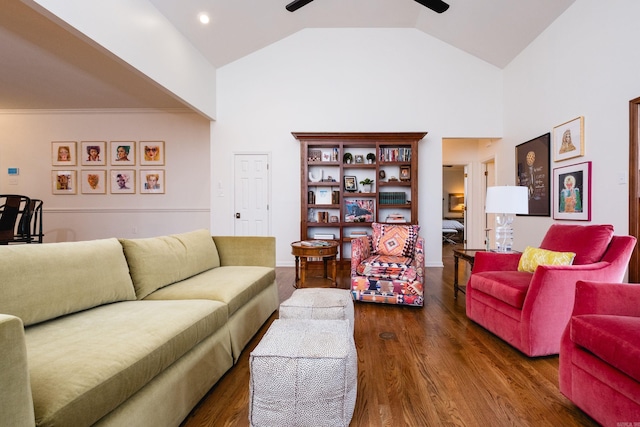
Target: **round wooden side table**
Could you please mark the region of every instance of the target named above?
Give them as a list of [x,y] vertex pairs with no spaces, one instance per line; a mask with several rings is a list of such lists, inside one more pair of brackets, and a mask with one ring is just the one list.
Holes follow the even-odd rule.
[[[295,257],[295,280],[294,287],[299,288],[304,287],[308,262],[308,258],[322,258],[324,265],[324,278],[329,279],[334,287],[337,287],[337,263],[338,243],[334,241],[308,240],[304,241],[298,241],[291,243],[292,253]],[[327,273],[327,264],[329,260],[331,263],[331,277]]]

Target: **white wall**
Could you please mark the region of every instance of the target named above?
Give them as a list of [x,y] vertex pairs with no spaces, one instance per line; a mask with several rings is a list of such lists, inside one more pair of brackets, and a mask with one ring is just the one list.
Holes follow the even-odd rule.
[[[614,225],[617,234],[628,233],[628,184],[619,184],[619,175],[628,176],[628,160],[629,122],[628,101],[640,95],[640,80],[638,76],[640,61],[637,46],[640,34],[637,18],[640,14],[640,2],[633,0],[618,0],[606,3],[606,8],[599,0],[578,0],[505,69],[505,129],[502,149],[506,163],[497,166],[498,180],[503,184],[513,184],[515,180],[515,158],[513,151],[516,145],[551,131],[553,127],[579,116],[585,116],[586,156],[552,164],[551,168],[587,161],[593,161],[592,200],[592,223],[609,223]],[[527,245],[538,245],[546,229],[554,222],[551,217],[517,217],[514,223],[516,249],[522,249]],[[563,223],[585,224],[580,222]]]
[[217,74],[217,103],[218,121],[212,125],[212,163],[213,183],[223,182],[223,197],[212,198],[212,229],[214,233],[233,229],[232,156],[234,152],[269,150],[273,156],[272,229],[277,241],[277,265],[293,265],[289,243],[300,238],[300,178],[299,143],[290,134],[294,131],[429,131],[420,146],[420,222],[426,242],[426,264],[433,266],[442,266],[441,247],[442,137],[490,137],[502,135],[502,71],[415,29],[306,29],[224,67],[219,68]]
[[[44,200],[44,229],[46,242],[83,240],[111,237],[146,237],[188,231],[198,228],[209,229],[210,201],[210,122],[193,112],[123,111],[60,111],[0,111],[0,193],[17,193]],[[165,140],[165,166],[143,167],[137,163],[127,169],[164,169],[166,177],[166,194],[139,194],[139,184],[135,194],[110,194],[107,185],[107,194],[52,195],[51,170],[63,167],[51,167],[51,141],[78,141],[78,146],[83,141],[118,141]],[[69,168],[77,171],[79,177],[82,169],[108,170],[122,168],[111,166],[108,160],[107,165],[96,167],[77,166]],[[20,171],[17,184],[9,184],[8,167],[17,167]]]

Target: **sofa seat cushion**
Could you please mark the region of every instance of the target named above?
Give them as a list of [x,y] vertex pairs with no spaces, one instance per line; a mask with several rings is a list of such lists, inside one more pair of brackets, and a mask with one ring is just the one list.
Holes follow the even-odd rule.
[[416,277],[416,273],[415,269],[411,268],[412,258],[401,256],[379,255],[374,255],[362,261],[358,266],[356,271],[358,275],[389,279],[395,279],[413,281]]
[[570,332],[571,340],[577,345],[594,354],[605,362],[628,375],[636,381],[640,381],[640,342],[640,318],[627,316],[601,315],[581,315],[572,317],[570,324]]
[[227,315],[223,304],[213,301],[194,300],[190,301],[132,301],[109,304],[26,328],[26,342],[36,422],[40,426],[91,425],[125,401],[195,346],[221,328],[226,328]]
[[492,297],[516,308],[521,309],[523,305],[533,274],[529,272],[511,271],[498,271],[496,272],[483,272],[471,275],[469,284],[473,289],[484,293]]
[[578,225],[554,224],[548,230],[540,245],[540,248],[558,252],[573,252],[576,254],[573,262],[574,265],[593,264],[601,260],[609,245],[613,237],[614,229],[612,225],[590,225],[586,226]]
[[270,267],[252,266],[225,266],[210,270],[158,290],[145,298],[147,300],[205,299],[223,302],[228,306],[228,316],[231,317],[235,312],[268,287],[275,281],[275,269]]
[[151,293],[160,288],[185,279],[220,265],[220,260],[217,248],[211,236],[207,230],[197,230],[191,232],[160,237],[136,239],[121,239],[120,241],[126,257],[137,298],[142,299]]

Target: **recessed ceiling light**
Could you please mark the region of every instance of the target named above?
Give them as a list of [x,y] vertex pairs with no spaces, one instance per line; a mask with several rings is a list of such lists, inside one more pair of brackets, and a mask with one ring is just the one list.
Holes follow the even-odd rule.
[[204,13],[200,13],[199,15],[199,19],[202,24],[207,24],[210,22],[210,18],[209,18],[208,14]]

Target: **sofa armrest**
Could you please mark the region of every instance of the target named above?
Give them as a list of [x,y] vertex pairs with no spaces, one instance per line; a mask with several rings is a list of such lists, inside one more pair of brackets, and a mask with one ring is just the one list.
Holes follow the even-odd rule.
[[362,236],[351,240],[351,275],[352,277],[356,275],[356,269],[359,264],[365,259],[371,256],[371,236]]
[[23,427],[22,426],[35,426],[35,419],[27,360],[25,337],[23,324],[20,318],[9,315],[0,314],[0,385],[0,412],[2,425]]
[[473,273],[477,273],[485,271],[517,271],[518,264],[522,253],[508,253],[486,252],[477,252],[475,256],[473,268]]
[[572,315],[592,314],[607,315],[614,315],[640,317],[640,284],[618,283],[613,283],[579,280],[576,285],[575,296],[575,303]]
[[213,236],[220,258],[221,266],[261,266],[275,268],[275,260],[276,256],[275,243],[275,237],[265,236]]

